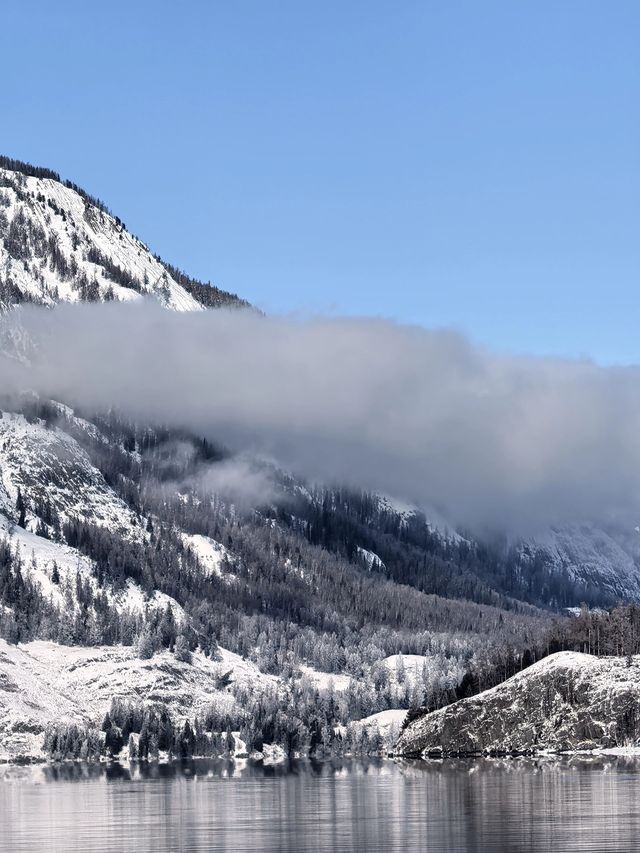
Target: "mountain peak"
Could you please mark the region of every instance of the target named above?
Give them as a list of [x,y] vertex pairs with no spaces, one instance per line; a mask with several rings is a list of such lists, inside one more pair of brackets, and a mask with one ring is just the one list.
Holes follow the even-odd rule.
[[243,307],[249,304],[235,295],[193,279],[152,253],[147,245],[129,232],[120,218],[112,214],[106,205],[69,181],[63,181],[57,172],[0,155],[0,302],[6,306],[25,302],[50,306],[58,302],[133,300],[148,296],[155,297],[166,307],[174,310],[189,311],[212,307]]

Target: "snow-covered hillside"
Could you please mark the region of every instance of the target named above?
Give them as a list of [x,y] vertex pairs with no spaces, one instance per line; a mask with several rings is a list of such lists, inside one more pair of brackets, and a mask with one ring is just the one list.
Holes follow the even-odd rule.
[[[61,425],[74,426],[89,431],[99,440],[105,440],[94,426],[74,416],[70,409],[60,406],[60,425],[48,425],[42,420],[29,420],[22,414],[0,412],[0,538],[20,561],[22,577],[33,584],[45,601],[66,614],[70,628],[80,615],[78,584],[90,591],[92,597],[142,625],[145,615],[170,608],[178,626],[186,621],[184,611],[173,598],[157,590],[147,593],[130,578],[117,585],[99,576],[93,560],[64,542],[63,528],[66,521],[76,520],[103,528],[132,542],[143,542],[147,536],[141,520],[110,487],[79,444]],[[95,604],[82,618],[96,619]],[[23,519],[17,506],[21,500]]]
[[575,652],[561,652],[543,659],[499,685],[472,698],[464,699],[413,721],[400,736],[394,752],[399,755],[414,755],[436,753],[465,753],[557,750],[564,751],[640,746],[640,655],[628,660],[617,657],[600,658]]
[[230,556],[230,552],[225,546],[209,537],[196,534],[185,534],[181,536],[186,547],[192,550],[202,569],[205,574],[212,574],[222,577],[223,575],[222,566],[225,561],[228,563]]
[[164,306],[179,311],[191,311],[215,304],[242,304],[238,297],[193,281],[179,283],[176,279],[179,275],[157,259],[143,242],[129,233],[121,221],[80,190],[51,177],[36,177],[26,172],[49,174],[46,170],[32,170],[24,164],[14,164],[14,169],[0,167],[0,301],[6,304],[26,302],[48,305],[61,301],[82,301],[131,300],[153,295]]
[[368,737],[377,732],[382,738],[385,744],[390,749],[394,746],[400,731],[403,722],[406,716],[406,710],[400,709],[393,709],[375,713],[367,717],[354,722],[352,725],[356,730],[363,729],[367,731]]
[[0,538],[4,538],[14,553],[20,556],[24,577],[34,583],[45,599],[66,612],[71,625],[78,608],[76,585],[79,578],[83,584],[88,584],[94,594],[103,593],[107,601],[119,613],[127,612],[142,619],[146,613],[155,610],[163,611],[169,605],[178,624],[184,623],[185,615],[179,604],[169,596],[156,590],[152,595],[146,595],[140,587],[130,579],[120,588],[98,582],[93,561],[67,545],[37,535],[13,523],[5,516],[0,514]]
[[585,522],[552,527],[528,539],[521,547],[525,565],[529,560],[532,564],[536,559],[541,559],[558,573],[562,572],[585,587],[591,586],[608,594],[614,599],[640,600],[640,533],[636,530],[628,529],[621,525],[602,526]]
[[[130,508],[109,488],[100,472],[92,465],[86,453],[72,437],[57,426],[48,426],[42,421],[29,421],[21,414],[2,412],[0,416],[0,510],[4,509],[5,514],[13,512],[19,491],[41,505],[48,503],[54,508],[60,522],[69,517],[81,518],[94,524],[105,526],[130,536],[140,536],[138,522]],[[28,511],[26,520],[35,526],[36,520]]]
[[166,650],[149,660],[140,660],[133,648],[124,646],[94,647],[62,646],[50,642],[36,641],[15,647],[0,639],[0,760],[20,756],[42,757],[43,734],[47,725],[54,722],[99,725],[114,697],[144,704],[161,703],[170,707],[178,720],[206,712],[212,706],[223,712],[231,711],[236,701],[230,690],[231,685],[259,690],[271,687],[278,682],[273,676],[264,675],[251,663],[224,649],[219,650],[218,660],[212,660],[197,652],[190,663],[180,661]]

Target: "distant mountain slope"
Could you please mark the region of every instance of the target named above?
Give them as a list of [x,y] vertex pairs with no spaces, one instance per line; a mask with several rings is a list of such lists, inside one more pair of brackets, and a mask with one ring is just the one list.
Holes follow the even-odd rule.
[[452,598],[463,598],[509,607],[509,600],[518,600],[559,610],[586,602],[591,605],[604,606],[627,600],[640,600],[640,533],[621,524],[605,526],[587,522],[554,526],[524,538],[497,537],[487,541],[467,533],[463,536],[439,514],[395,504],[389,499],[347,489],[315,489],[312,493],[299,491],[295,516],[283,520],[303,533],[311,541],[359,562],[371,571],[427,592]]
[[640,532],[620,525],[599,525],[592,522],[576,523],[554,526],[522,543],[520,548],[521,564],[524,570],[541,561],[557,574],[563,574],[584,590],[584,599],[590,599],[597,591],[613,600],[640,600]]
[[111,214],[103,204],[70,182],[62,182],[57,173],[4,157],[0,157],[0,303],[7,305],[25,302],[48,305],[61,301],[99,301],[140,299],[144,295],[154,296],[166,307],[181,311],[199,310],[205,307],[244,306],[249,304],[232,294],[194,280],[152,254],[148,246],[128,232],[119,218]]

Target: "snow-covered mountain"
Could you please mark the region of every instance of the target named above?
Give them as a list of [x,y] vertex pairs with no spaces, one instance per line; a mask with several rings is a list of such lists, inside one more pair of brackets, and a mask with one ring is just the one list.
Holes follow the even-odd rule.
[[[110,213],[104,204],[50,170],[0,157],[0,307],[27,301],[48,306],[59,301],[135,300],[150,295],[172,310],[189,311],[215,306],[247,304],[236,296],[195,281],[159,259],[143,242],[129,233],[119,218]],[[591,597],[640,599],[640,533],[588,523],[551,527],[519,544],[519,574],[535,574],[542,566],[560,581],[575,585],[577,596]],[[432,534],[451,544],[465,544],[453,526],[431,507],[422,510]],[[405,523],[419,510],[384,496],[380,504]],[[358,552],[366,565],[382,571],[386,568],[384,559],[362,543]],[[52,435],[27,436],[27,445],[37,446],[39,438],[51,441]],[[563,602],[551,591],[548,603],[560,606]]]
[[119,218],[111,214],[104,205],[73,184],[62,182],[56,173],[0,157],[0,301],[6,305],[22,302],[50,305],[60,301],[83,301],[132,300],[151,295],[168,308],[180,311],[200,310],[204,307],[247,304],[234,295],[196,281],[164,263],[140,240],[128,232]]
[[[182,718],[215,700],[257,744],[266,736],[316,749],[342,739],[352,721],[363,721],[348,737],[367,738],[397,725],[405,710],[435,696],[450,696],[471,666],[502,662],[505,648],[522,652],[535,646],[550,621],[540,609],[623,598],[640,599],[640,576],[635,535],[595,525],[566,525],[496,551],[457,530],[435,510],[410,506],[392,498],[306,483],[269,465],[274,505],[239,508],[228,495],[207,492],[212,467],[230,456],[202,437],[152,424],[129,423],[114,412],[76,412],[62,402],[26,395],[0,401],[0,562],[0,718],[0,751],[41,749],[44,729],[57,718],[97,726],[112,697],[164,703]],[[192,279],[160,260],[98,201],[50,171],[0,157],[0,311],[25,302],[49,306],[59,302],[156,299],[170,311],[247,305],[238,297]],[[252,691],[268,695],[257,712],[265,715],[253,731],[244,709]]]

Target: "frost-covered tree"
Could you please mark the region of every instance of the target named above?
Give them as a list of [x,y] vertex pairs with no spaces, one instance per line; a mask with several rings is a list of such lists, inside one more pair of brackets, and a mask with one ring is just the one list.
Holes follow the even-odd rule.
[[155,650],[153,636],[149,628],[145,626],[139,635],[136,642],[136,650],[138,657],[144,660],[149,659],[154,655]]
[[192,656],[187,639],[183,634],[179,634],[176,640],[174,650],[175,657],[180,661],[186,663],[191,663],[192,659]]

